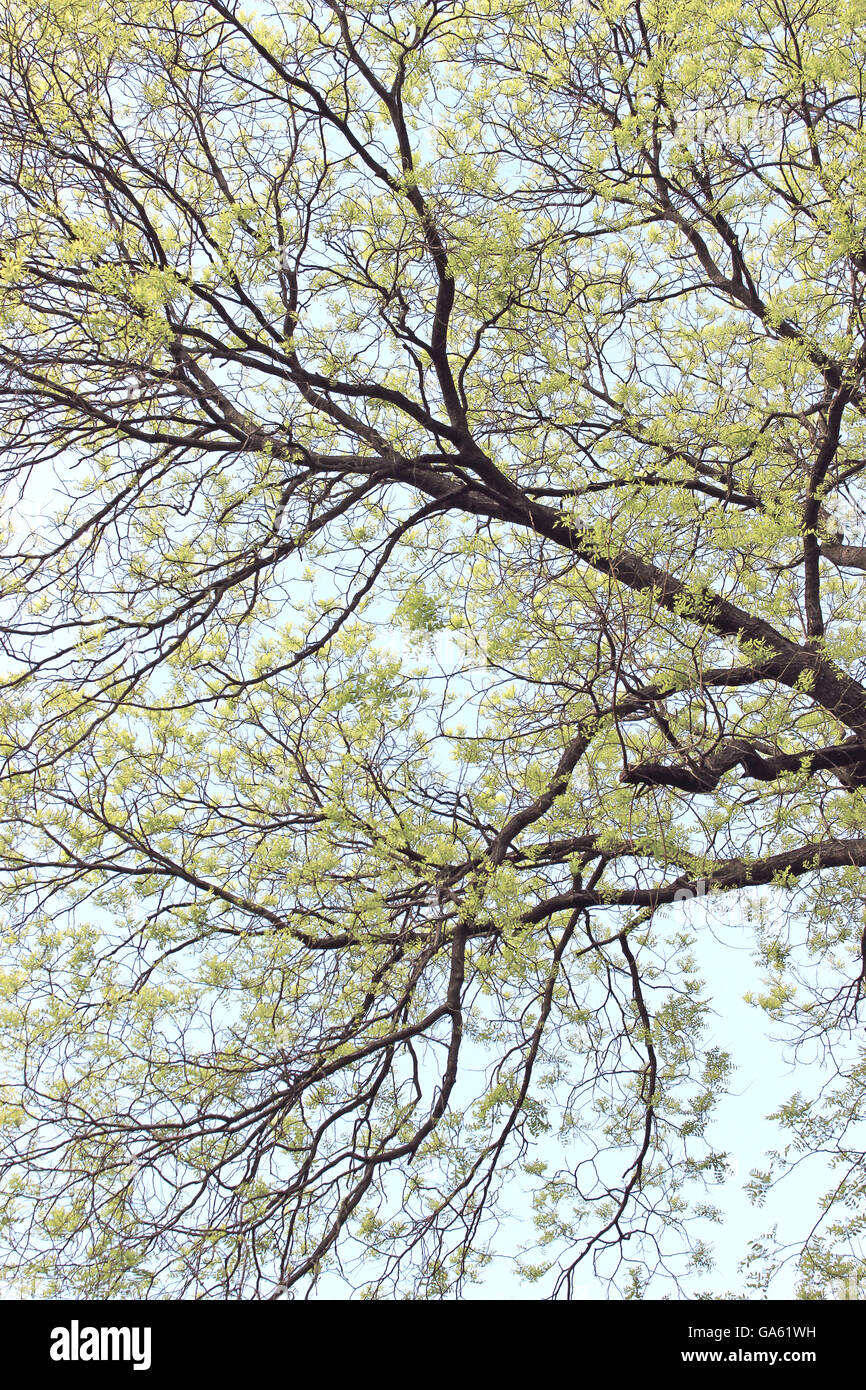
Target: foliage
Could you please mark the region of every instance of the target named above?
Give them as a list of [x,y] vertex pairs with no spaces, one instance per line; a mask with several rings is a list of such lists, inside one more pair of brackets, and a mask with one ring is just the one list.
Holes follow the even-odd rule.
[[[863,649],[866,168],[864,0],[436,0],[368,6],[331,0],[269,0],[243,11],[234,0],[12,0],[1,22],[2,412],[8,525],[3,560],[2,825],[4,1102],[0,1115],[4,1237],[28,1275],[72,1295],[272,1297],[333,1289],[338,1275],[366,1297],[454,1297],[496,1257],[518,1259],[535,1289],[568,1297],[587,1264],[629,1297],[704,1277],[708,1185],[726,1173],[708,1128],[731,1059],[706,1041],[707,989],[676,905],[686,896],[771,887],[777,918],[759,935],[754,997],[800,1039],[820,1039],[838,1074],[831,1093],[780,1101],[792,1138],[758,1188],[816,1150],[845,1171],[797,1251],[806,1297],[844,1265],[840,1205],[856,1240],[863,1221],[862,1057],[855,1026],[866,974],[862,872],[866,859],[866,662]],[[501,1222],[531,1202],[538,1229],[518,1257]],[[779,1251],[755,1251],[765,1280]]]

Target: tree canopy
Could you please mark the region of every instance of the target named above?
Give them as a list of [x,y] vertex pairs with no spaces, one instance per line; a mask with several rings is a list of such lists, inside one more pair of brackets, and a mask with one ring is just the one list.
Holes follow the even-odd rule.
[[[824,1155],[827,1196],[803,1221],[795,1256],[806,1297],[832,1274],[862,1272],[866,1146],[863,1142],[866,810],[866,321],[865,0],[438,0],[370,5],[328,0],[11,0],[0,20],[0,399],[3,488],[0,882],[3,939],[2,1229],[10,1260],[57,1292],[82,1296],[274,1298],[341,1286],[368,1297],[458,1297],[496,1256],[517,1258],[531,1295],[569,1296],[588,1267],[618,1295],[712,1286],[705,1231],[734,1140],[709,1125],[732,1065],[706,1032],[714,995],[679,903],[701,893],[755,916],[752,996],[795,1045],[820,1045],[831,1073],[818,1093],[778,1096],[788,1140],[753,1182],[757,1199],[810,1152]],[[518,1253],[508,1219],[519,1200],[535,1212],[536,1236]],[[785,1255],[770,1240],[753,1250],[759,1287]]]

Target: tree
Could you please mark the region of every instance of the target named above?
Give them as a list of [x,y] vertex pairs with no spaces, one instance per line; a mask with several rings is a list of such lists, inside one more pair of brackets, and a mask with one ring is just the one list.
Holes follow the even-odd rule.
[[[3,1227],[27,1274],[73,1295],[270,1297],[303,1294],[340,1274],[367,1297],[457,1295],[497,1251],[498,1224],[523,1193],[539,1224],[524,1270],[543,1292],[566,1297],[589,1265],[619,1293],[661,1289],[707,1266],[705,1189],[726,1172],[707,1126],[731,1061],[705,1034],[711,998],[678,903],[699,893],[774,907],[758,932],[754,995],[795,1041],[819,1040],[835,1071],[820,1095],[779,1098],[792,1142],[754,1182],[759,1190],[817,1149],[834,1175],[796,1250],[807,1296],[830,1274],[859,1272],[866,1160],[857,1128],[866,1082],[859,1024],[866,970],[866,654],[863,647],[866,212],[863,0],[484,0],[378,4],[283,0],[242,10],[235,0],[14,0],[2,22],[2,405],[9,528],[3,563],[4,1106],[2,1111]],[[784,1254],[767,1243],[753,1252],[764,1280]]]

